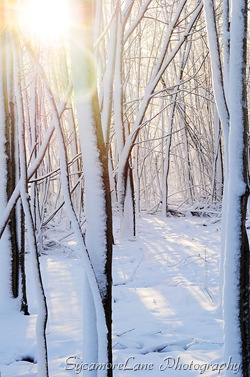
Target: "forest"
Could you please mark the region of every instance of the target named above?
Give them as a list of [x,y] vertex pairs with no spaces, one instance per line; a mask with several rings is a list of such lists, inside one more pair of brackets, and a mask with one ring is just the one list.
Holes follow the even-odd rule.
[[166,372],[173,376],[250,376],[249,228],[249,132],[248,111],[249,65],[248,0],[0,0],[0,165],[2,183],[0,189],[0,377],[62,377],[78,375],[96,377],[163,376]]

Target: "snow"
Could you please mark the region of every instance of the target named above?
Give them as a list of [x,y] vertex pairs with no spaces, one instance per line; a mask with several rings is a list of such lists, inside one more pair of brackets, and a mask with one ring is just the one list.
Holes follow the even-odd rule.
[[[155,65],[155,68],[151,78],[145,89],[144,95],[139,109],[136,115],[134,123],[131,131],[129,135],[126,140],[122,153],[120,156],[118,170],[118,191],[119,195],[123,194],[123,174],[126,163],[132,147],[140,129],[146,112],[152,95],[160,79],[175,56],[180,49],[192,29],[195,22],[198,18],[201,12],[202,8],[202,3],[200,3],[195,9],[185,31],[167,57],[165,59],[166,48],[168,44],[168,35],[165,39],[161,55],[160,56]],[[178,8],[179,16],[183,5],[185,1]]]
[[[74,91],[75,99],[81,149],[84,163],[83,165],[85,181],[85,196],[86,200],[85,207],[86,218],[88,219],[86,233],[86,243],[98,282],[100,288],[105,290],[105,278],[104,274],[105,256],[105,223],[106,219],[103,187],[101,168],[96,142],[96,136],[95,132],[91,98],[91,90],[96,89],[90,87],[88,83],[89,63],[86,59],[86,52],[81,48],[72,47],[72,63],[74,75],[73,79],[74,83]],[[82,96],[81,88],[89,88],[89,91],[84,99]],[[85,65],[85,75],[83,75],[83,71],[78,68]],[[72,33],[72,41],[79,39]]]
[[212,81],[216,104],[223,130],[226,148],[225,149],[225,160],[226,168],[227,170],[228,156],[227,146],[228,144],[229,120],[228,107],[227,109],[226,97],[223,79],[222,74],[222,69],[220,57],[219,52],[219,48],[218,35],[214,15],[214,10],[213,1],[209,0],[203,0],[205,15],[207,35],[210,54],[212,73]]
[[[181,218],[154,216],[147,215],[138,220],[138,236],[132,241],[125,240],[120,237],[119,220],[115,217],[114,239],[115,237],[113,274],[113,368],[115,377],[148,376],[159,377],[167,374],[173,376],[223,376],[227,368],[235,375],[240,367],[234,363],[234,354],[225,361],[222,356],[223,340],[223,323],[218,304],[218,298],[220,238],[220,224],[204,223],[204,219],[191,217]],[[65,243],[56,242],[47,247],[40,259],[42,273],[49,312],[47,334],[50,377],[62,377],[80,375],[96,367],[94,364],[87,365],[82,362],[83,326],[83,305],[82,288],[84,284],[83,265],[74,236],[65,238]],[[8,315],[1,314],[0,367],[1,377],[33,377],[37,376],[35,325],[37,313],[36,296],[32,282],[31,256],[27,253],[28,295],[30,316],[24,316],[13,311]],[[53,228],[54,240],[62,238],[63,231],[62,226],[57,231]],[[28,357],[36,363],[23,361]]]
[[[244,1],[232,1],[232,12],[231,27],[229,73],[229,98],[230,120],[229,147],[229,171],[228,194],[228,201],[230,204],[228,207],[226,233],[226,249],[224,267],[225,274],[224,289],[224,317],[225,325],[224,329],[225,337],[225,346],[224,355],[234,354],[236,360],[242,360],[242,353],[243,353],[240,334],[241,324],[236,304],[239,300],[241,287],[239,285],[241,246],[241,226],[242,222],[241,209],[241,205],[242,197],[246,190],[246,184],[244,176],[243,158],[244,148],[244,129],[246,122],[244,118],[244,110],[245,104],[243,103],[244,83],[245,78],[243,70],[245,66],[243,48],[244,50],[244,42],[245,26],[244,15],[246,11],[246,5]],[[243,377],[243,370],[239,375]],[[232,373],[228,373],[227,376],[232,376]]]
[[31,251],[33,276],[33,283],[38,299],[38,305],[36,325],[37,348],[38,370],[37,377],[44,377],[48,376],[47,350],[47,346],[45,334],[47,319],[47,310],[46,299],[43,288],[38,256],[34,226],[30,207],[28,199],[27,184],[26,155],[25,149],[24,120],[22,111],[21,94],[21,87],[19,86],[20,68],[18,62],[18,58],[16,46],[13,46],[14,66],[14,72],[15,94],[17,106],[18,128],[19,155],[20,157],[20,191],[23,208],[25,216],[25,220],[27,232],[27,236],[29,247]]
[[[10,234],[7,228],[0,240],[0,248],[1,252],[0,259],[0,301],[3,307],[7,305],[11,305],[10,299],[11,293],[10,294],[11,288],[9,280],[11,260],[9,253],[10,247]],[[6,190],[7,182],[6,166],[7,162],[7,158],[4,152],[6,150],[6,142],[5,127],[4,127],[6,120],[4,94],[4,78],[0,76],[0,121],[1,125],[0,134],[0,149],[4,153],[1,153],[0,162],[1,179],[0,192],[0,212],[3,213],[7,200]],[[2,68],[3,60],[1,57],[0,62],[0,72]],[[0,40],[1,46],[3,49],[3,40]],[[5,79],[8,77],[7,73]]]
[[[50,140],[54,132],[55,128],[55,124],[50,124],[48,128],[44,137],[43,142],[38,152],[37,156],[34,160],[31,167],[29,167],[28,171],[28,175],[29,179],[32,177],[40,164],[48,146]],[[6,225],[10,214],[18,199],[20,195],[20,182],[18,182],[7,204],[4,208],[5,208],[1,217],[0,224],[0,234],[1,234]],[[65,99],[58,105],[58,113],[61,118],[61,114],[62,115],[67,103],[72,90],[72,84],[70,83],[68,87],[65,95]]]
[[[66,372],[59,373],[61,369],[64,370],[65,361],[69,353],[79,354],[81,350],[81,341],[82,335],[81,326],[82,296],[81,292],[82,280],[81,271],[78,260],[59,250],[53,249],[53,256],[48,255],[41,257],[41,267],[46,286],[46,294],[48,297],[49,318],[47,331],[48,349],[50,365],[49,368],[53,375],[58,377],[67,376]],[[37,364],[23,361],[14,361],[21,360],[28,356],[36,361],[37,355],[35,333],[35,327],[37,307],[36,295],[32,285],[33,280],[31,268],[31,257],[28,253],[28,282],[27,280],[30,316],[24,316],[18,313],[11,316],[2,316],[4,333],[1,332],[0,353],[0,363],[5,365],[0,367],[3,376],[36,376],[37,370]],[[67,300],[71,304],[67,305]]]

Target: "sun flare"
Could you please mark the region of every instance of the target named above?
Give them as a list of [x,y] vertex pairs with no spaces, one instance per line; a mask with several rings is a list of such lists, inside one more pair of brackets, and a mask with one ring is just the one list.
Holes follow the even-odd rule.
[[23,2],[19,12],[20,18],[21,27],[23,28],[24,32],[42,42],[48,43],[53,42],[57,40],[61,37],[67,32],[69,25],[69,17],[68,0],[27,0],[24,4]]

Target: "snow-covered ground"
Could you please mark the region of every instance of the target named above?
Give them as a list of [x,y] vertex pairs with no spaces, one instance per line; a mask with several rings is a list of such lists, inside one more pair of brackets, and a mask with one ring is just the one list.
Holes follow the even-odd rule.
[[[120,240],[118,227],[114,230],[115,241],[114,254],[113,325],[114,377],[148,376],[157,377],[166,375],[173,376],[212,376],[223,375],[226,368],[231,368],[237,373],[239,367],[233,363],[233,359],[222,360],[222,351],[223,339],[221,314],[218,309],[219,254],[220,246],[220,224],[195,217],[175,218],[148,215],[139,220],[138,227],[138,237],[134,240]],[[82,261],[79,259],[73,235],[60,243],[50,243],[41,258],[41,263],[49,310],[49,319],[47,333],[49,356],[50,377],[61,377],[81,375],[80,370],[89,367],[81,363],[82,337]],[[35,377],[37,369],[36,356],[35,321],[36,302],[32,288],[32,277],[30,271],[28,275],[29,316],[23,316],[18,313],[12,314],[8,311],[0,313],[1,332],[0,349],[0,365],[1,377]],[[58,240],[63,234],[55,233],[54,238]]]

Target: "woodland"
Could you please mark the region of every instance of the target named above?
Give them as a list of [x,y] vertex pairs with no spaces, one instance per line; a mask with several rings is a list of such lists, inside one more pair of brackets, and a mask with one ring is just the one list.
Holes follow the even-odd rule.
[[[6,356],[3,342],[13,343],[7,332],[0,346],[0,369],[3,377],[11,375],[2,366],[13,365],[20,360],[36,364],[36,372],[11,371],[12,376],[36,376],[41,377],[70,375],[50,370],[49,325],[53,312],[48,305],[53,294],[47,284],[54,262],[62,251],[73,247],[74,257],[67,266],[62,259],[60,263],[66,277],[70,268],[80,279],[77,286],[82,309],[81,314],[83,362],[87,365],[101,363],[112,366],[116,356],[114,337],[115,309],[117,287],[126,284],[118,279],[115,270],[118,258],[125,268],[131,268],[124,258],[137,263],[128,284],[135,278],[143,258],[138,256],[144,242],[149,242],[154,228],[156,243],[164,236],[164,250],[174,248],[186,237],[184,225],[192,227],[193,237],[203,237],[211,255],[218,254],[215,307],[222,321],[221,360],[234,360],[239,377],[250,377],[249,248],[247,231],[249,182],[248,113],[249,61],[248,13],[249,7],[247,0],[49,0],[0,0],[0,161],[1,175],[0,196],[0,326],[1,334],[6,326],[5,319],[11,319],[10,328],[23,321],[33,322],[36,361],[29,350],[19,360],[13,350]],[[101,377],[124,376],[133,377],[136,368],[127,374],[117,368],[108,367],[95,370],[84,370],[83,376]],[[52,281],[66,295],[67,288],[61,271],[55,269]],[[154,275],[145,273],[145,282],[161,273],[153,259],[146,267],[155,266]],[[167,347],[144,346],[142,354],[159,352]],[[131,317],[133,309],[124,306],[119,313]],[[236,375],[236,371],[228,366],[223,373],[227,377]],[[207,370],[207,376],[219,375],[218,369]],[[192,258],[196,247],[194,242],[188,258]],[[213,280],[213,273],[206,270],[206,278]],[[176,303],[174,292],[168,310]],[[179,376],[189,375],[179,367]],[[52,265],[46,270],[45,257]],[[80,261],[78,267],[72,267],[76,260]],[[190,376],[197,376],[197,371],[192,370]],[[205,268],[209,265],[205,253]],[[177,235],[174,243],[173,228]],[[211,296],[205,283],[206,294]],[[218,239],[215,227],[221,235]]]

